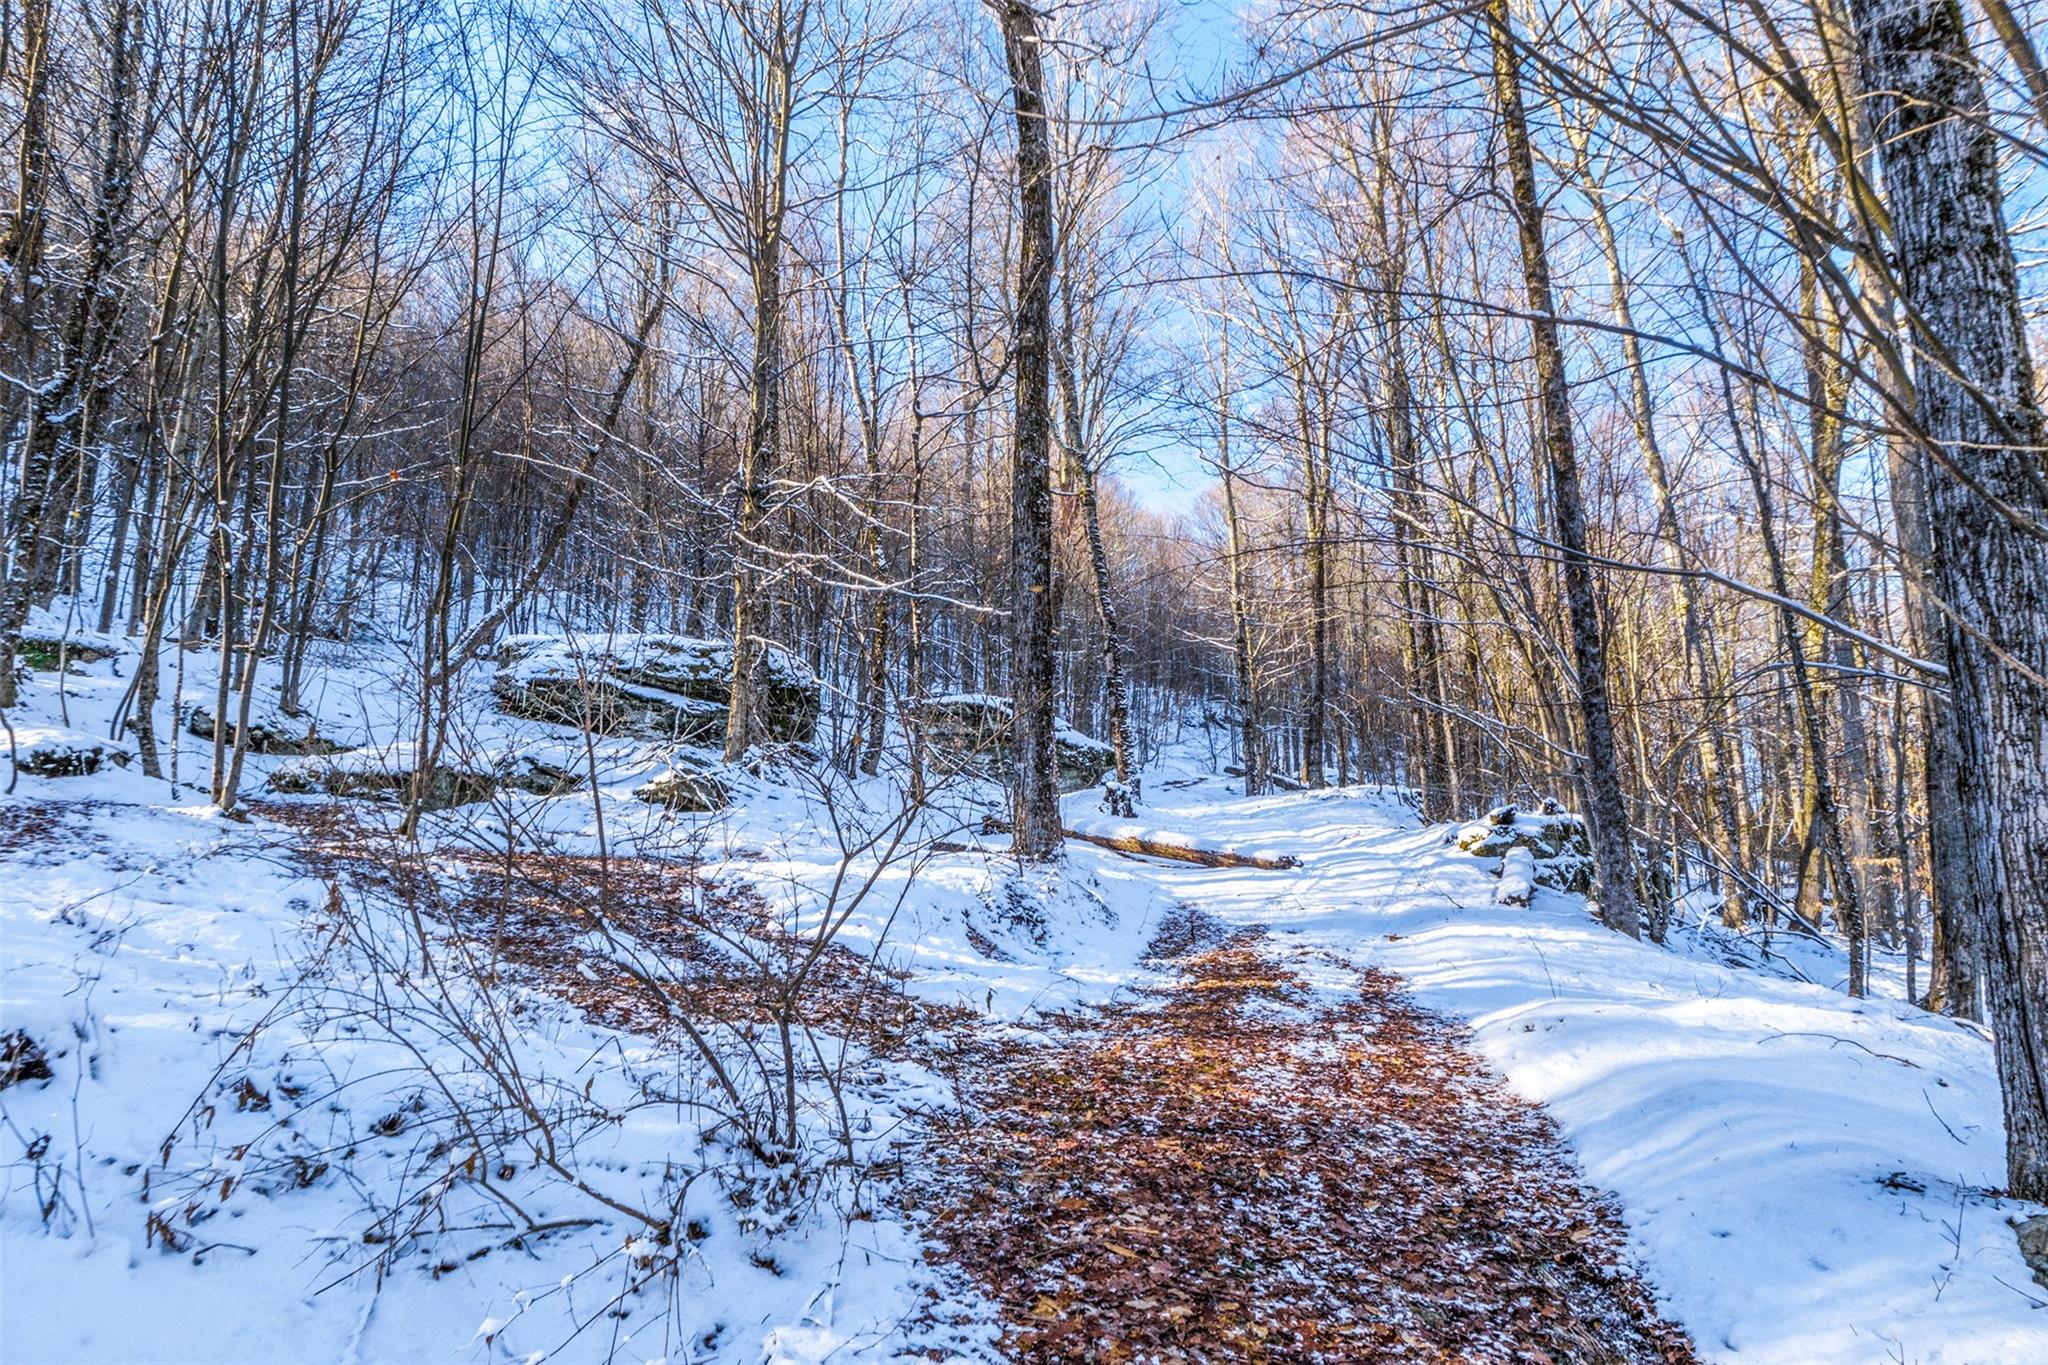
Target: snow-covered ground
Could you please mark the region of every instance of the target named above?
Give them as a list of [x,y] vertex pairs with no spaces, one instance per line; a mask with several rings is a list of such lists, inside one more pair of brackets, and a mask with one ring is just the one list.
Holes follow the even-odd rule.
[[1421,1002],[1471,1022],[1479,1049],[1520,1093],[1551,1110],[1594,1183],[1618,1195],[1639,1258],[1664,1310],[1689,1330],[1705,1359],[1780,1362],[2032,1362],[2048,1360],[2048,1293],[2033,1281],[2006,1220],[2041,1210],[1983,1193],[2004,1183],[2002,1119],[1991,1045],[1975,1029],[1886,998],[1853,1001],[1831,989],[1714,961],[1706,941],[1687,940],[1678,952],[1625,939],[1594,923],[1581,900],[1540,889],[1530,909],[1496,907],[1490,865],[1456,850],[1443,828],[1420,829],[1405,803],[1364,788],[1244,799],[1217,778],[1172,788],[1154,779],[1144,821],[1083,820],[1092,831],[1192,833],[1208,843],[1299,857],[1295,872],[1219,871],[1161,865],[1146,872],[1154,883],[1231,923],[1259,924],[1405,976]]
[[[182,736],[182,794],[129,768],[64,779],[24,776],[0,805],[0,1033],[21,1029],[47,1049],[53,1077],[0,1089],[0,1360],[27,1362],[560,1360],[789,1361],[859,1358],[921,1340],[976,1355],[991,1316],[959,1285],[935,1286],[916,1236],[871,1183],[859,1217],[850,1184],[827,1185],[777,1234],[732,1199],[744,1161],[704,1135],[692,1076],[678,1074],[673,1045],[590,1022],[579,1010],[536,990],[403,981],[415,930],[399,907],[348,888],[343,906],[298,857],[301,832],[263,818],[227,820],[191,792],[208,747]],[[801,791],[765,789],[751,805],[716,819],[614,818],[621,840],[688,848],[820,848],[819,812]],[[38,674],[15,725],[103,736],[133,654],[65,678]],[[851,1050],[847,1094],[864,1164],[886,1157],[912,1106],[946,1100],[913,1066],[869,1072]],[[355,724],[384,744],[400,737],[396,658],[370,658],[321,670],[315,691],[327,729]],[[556,824],[555,845],[575,852],[595,813],[588,797],[464,808],[433,819],[428,852],[470,852],[514,821]],[[507,1098],[514,1088],[549,1120],[564,1172],[549,1171]],[[801,873],[837,863],[816,855],[758,866],[767,890],[796,903]],[[686,1234],[665,1247],[604,1201],[673,1215]],[[481,710],[465,716],[464,748],[506,742],[511,733]],[[477,1033],[507,1037],[520,1074],[494,1077]],[[251,758],[251,794],[288,759]],[[505,1130],[470,1142],[462,1125],[481,1113]],[[965,1325],[921,1320],[941,1296]],[[210,682],[209,658],[187,659],[188,686]],[[467,1168],[480,1148],[498,1165],[486,1183]],[[881,913],[855,931],[881,938]],[[625,757],[626,786],[647,765]]]
[[[21,1028],[50,1048],[53,1077],[0,1089],[0,1359],[11,1361],[869,1360],[916,1348],[974,1360],[991,1355],[992,1309],[924,1258],[920,1229],[889,1199],[891,1180],[916,1180],[918,1113],[951,1095],[931,1070],[839,1040],[857,1159],[882,1171],[876,1182],[825,1181],[779,1232],[734,1200],[745,1162],[703,1134],[698,1086],[669,1040],[600,1025],[544,990],[411,980],[418,924],[362,887],[335,889],[300,857],[300,831],[264,819],[228,821],[191,794],[205,747],[186,737],[180,794],[131,770],[22,781],[0,804],[0,1032]],[[1422,1002],[1470,1020],[1480,1049],[1519,1091],[1551,1108],[1594,1183],[1617,1194],[1646,1276],[1707,1358],[1763,1362],[2048,1360],[2048,1316],[2004,1219],[2032,1210],[1982,1194],[2002,1178],[1999,1107],[1988,1042],[1890,998],[1853,1003],[1826,987],[1721,962],[1710,937],[1685,936],[1676,951],[1626,941],[1591,923],[1579,901],[1542,891],[1528,910],[1493,906],[1493,877],[1389,794],[1363,789],[1245,799],[1185,761],[1148,775],[1141,822],[1109,822],[1085,793],[1067,799],[1074,822],[1301,860],[1293,871],[1222,871],[1072,847],[1065,887],[1013,879],[999,855],[931,849],[975,840],[973,791],[949,792],[848,916],[839,941],[902,972],[909,996],[1029,1032],[1034,1013],[1113,997],[1154,977],[1138,960],[1160,918],[1180,903],[1406,976]],[[846,905],[838,840],[894,818],[888,782],[832,787],[803,772],[728,773],[740,798],[729,812],[679,817],[629,797],[660,757],[636,746],[597,749],[600,790],[443,811],[426,825],[422,866],[450,880],[510,835],[561,853],[690,854],[753,885],[782,924],[801,934]],[[403,659],[373,650],[322,658],[309,690],[326,728],[387,747],[405,743]],[[104,737],[132,651],[65,680],[38,673],[15,724]],[[562,743],[561,732],[495,715],[481,686],[463,712],[460,744],[476,754]],[[560,1136],[555,1172],[505,1104],[518,1088]],[[664,1248],[614,1205],[673,1210],[686,1235]],[[507,1039],[519,1076],[494,1075],[476,1033]],[[825,1134],[836,1099],[807,1082],[802,1103]],[[186,658],[188,701],[212,681],[206,655]],[[288,759],[251,759],[254,793]],[[632,944],[577,942],[600,965]],[[480,1111],[517,1138],[465,1131]],[[499,1168],[480,1181],[469,1153],[488,1148]]]

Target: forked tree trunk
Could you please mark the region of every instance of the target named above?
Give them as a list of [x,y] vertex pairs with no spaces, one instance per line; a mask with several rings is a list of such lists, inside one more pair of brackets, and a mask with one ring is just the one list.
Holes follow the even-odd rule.
[[1850,11],[1886,179],[1895,255],[1915,344],[1918,421],[1925,438],[1926,488],[1935,584],[1950,611],[1944,616],[1957,759],[1955,796],[1968,846],[1938,852],[1966,859],[2004,1099],[2010,1194],[2048,1201],[2048,765],[2048,512],[2042,452],[2048,438],[2035,382],[1998,174],[1999,135],[1986,122],[1986,95],[1957,0],[1852,0]]

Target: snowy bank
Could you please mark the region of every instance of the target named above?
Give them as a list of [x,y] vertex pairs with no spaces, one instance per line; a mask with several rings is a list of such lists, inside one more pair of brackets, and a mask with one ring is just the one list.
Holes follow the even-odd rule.
[[1614,1193],[1662,1308],[1689,1329],[1706,1359],[1788,1363],[1905,1361],[1973,1364],[2048,1360],[2048,1294],[2032,1281],[2007,1220],[2042,1210],[1988,1193],[2004,1181],[2001,1110],[1991,1045],[1976,1029],[1890,999],[1850,1000],[1828,989],[1621,937],[1592,922],[1580,900],[1538,888],[1530,908],[1495,906],[1494,864],[1447,845],[1443,828],[1420,829],[1397,797],[1364,789],[1244,799],[1215,779],[1169,790],[1158,783],[1150,823],[1225,844],[1287,852],[1302,859],[1298,872],[1231,872],[1158,866],[1159,886],[1232,923],[1261,924],[1406,977],[1421,1002],[1470,1021],[1479,1047],[1516,1090],[1556,1116],[1592,1182]]

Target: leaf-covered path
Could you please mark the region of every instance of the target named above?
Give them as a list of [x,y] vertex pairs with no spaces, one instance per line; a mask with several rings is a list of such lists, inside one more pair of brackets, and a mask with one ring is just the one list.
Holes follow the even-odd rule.
[[[969,1109],[939,1132],[940,1189],[928,1211],[946,1253],[1005,1308],[1010,1353],[1030,1361],[1692,1361],[1692,1350],[1621,1261],[1622,1233],[1610,1209],[1588,1189],[1545,1115],[1509,1093],[1472,1054],[1459,1025],[1414,1005],[1395,978],[1185,913],[1168,922],[1152,952],[1174,980],[1115,1006],[1057,1017],[1047,1042],[988,1041],[971,1049],[960,1074]],[[1313,956],[1319,978],[1338,968],[1356,981],[1355,993],[1333,1002],[1294,969]]]

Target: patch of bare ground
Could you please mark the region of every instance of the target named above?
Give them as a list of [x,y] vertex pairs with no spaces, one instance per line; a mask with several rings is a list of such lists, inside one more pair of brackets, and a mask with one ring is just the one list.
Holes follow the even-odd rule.
[[1005,1307],[1008,1351],[1024,1361],[1493,1362],[1693,1362],[1683,1333],[1662,1319],[1622,1256],[1622,1231],[1612,1210],[1588,1187],[1542,1111],[1512,1096],[1472,1053],[1463,1028],[1416,1005],[1388,973],[1359,971],[1355,998],[1324,1004],[1252,933],[1223,936],[1198,916],[1179,916],[1165,927],[1153,951],[1179,968],[1179,980],[1138,1002],[1061,1019],[1047,1044],[987,1040],[969,1047],[958,1077],[968,1107],[936,1132],[936,1188],[925,1212],[946,1255]]
[[782,923],[751,885],[692,858],[599,857],[546,852],[438,850],[428,855],[360,821],[341,803],[264,803],[258,813],[294,828],[303,837],[294,855],[328,880],[377,890],[400,904],[416,907],[444,933],[460,935],[476,960],[500,978],[566,1000],[601,1025],[659,1037],[673,1028],[678,1015],[742,1028],[788,1015],[887,1056],[916,1044],[939,1009],[906,998],[898,974],[835,943],[822,944]]
[[105,835],[92,829],[94,817],[109,806],[105,802],[87,799],[40,799],[32,801],[0,803],[0,854],[10,861],[39,865],[73,859],[86,849],[103,850],[111,844]]

